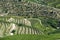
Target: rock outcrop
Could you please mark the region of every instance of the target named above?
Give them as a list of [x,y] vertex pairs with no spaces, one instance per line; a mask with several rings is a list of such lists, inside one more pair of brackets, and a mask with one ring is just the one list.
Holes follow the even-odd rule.
[[[33,2],[25,1],[17,2],[13,1],[9,2],[11,1],[0,1],[0,13],[4,13],[4,14],[8,13],[8,15],[19,16],[23,16],[27,17],[25,16],[30,17],[38,17],[42,16],[54,18],[58,18],[56,19],[60,18],[60,9],[58,9],[51,7],[39,4]],[[2,9],[2,10],[1,11],[1,9]]]

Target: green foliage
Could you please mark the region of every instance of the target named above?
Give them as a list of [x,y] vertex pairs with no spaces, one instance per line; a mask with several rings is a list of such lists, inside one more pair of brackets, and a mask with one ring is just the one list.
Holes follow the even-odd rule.
[[58,34],[54,34],[56,35],[16,35],[7,37],[1,38],[0,39],[1,40],[58,40],[60,37],[60,35]]
[[58,20],[53,18],[48,18],[44,17],[40,18],[42,17],[38,18],[42,20],[42,24],[44,24],[47,28],[50,24],[51,27],[56,28],[57,28],[58,22]]
[[44,5],[46,5],[57,8],[60,8],[60,0],[35,0],[31,1],[33,0],[27,0],[30,1],[34,2]]
[[60,33],[60,29],[58,29],[54,31],[49,33],[50,34],[59,34]]
[[[42,35],[17,35],[13,36],[2,38],[0,40],[50,40],[50,38],[48,38]],[[52,37],[52,39],[53,39],[53,38]]]

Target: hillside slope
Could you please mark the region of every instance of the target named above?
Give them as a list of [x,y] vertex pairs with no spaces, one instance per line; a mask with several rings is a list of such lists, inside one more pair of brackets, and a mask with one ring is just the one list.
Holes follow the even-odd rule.
[[[23,1],[19,0],[0,0],[0,40],[60,40],[60,9],[55,8],[47,5],[48,4],[43,4],[42,6],[42,3],[39,3],[39,0],[35,1],[37,0],[33,1],[35,0],[21,0]],[[46,3],[46,0],[45,1]],[[48,3],[49,5],[49,2]]]
[[[44,17],[51,17],[51,18],[55,18],[57,19],[60,18],[60,9],[56,9],[57,8],[49,7],[49,6],[42,5],[34,2],[26,1],[25,2],[14,2],[13,0],[12,2],[5,2],[5,1],[3,1],[0,3],[1,6],[0,6],[0,8],[2,8],[0,9],[2,14],[0,16],[7,16],[7,15],[10,15],[11,16],[11,15],[14,15],[14,16],[25,16],[25,17],[27,16],[27,17],[40,17],[40,16],[44,16]],[[2,10],[1,9],[2,9]]]

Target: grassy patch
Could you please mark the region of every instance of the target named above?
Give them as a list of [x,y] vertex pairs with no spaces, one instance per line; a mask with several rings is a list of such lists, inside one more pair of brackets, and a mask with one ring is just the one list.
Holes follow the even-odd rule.
[[14,35],[16,36],[12,36],[1,38],[0,39],[1,40],[54,40],[54,38],[50,38],[50,37],[42,35]]

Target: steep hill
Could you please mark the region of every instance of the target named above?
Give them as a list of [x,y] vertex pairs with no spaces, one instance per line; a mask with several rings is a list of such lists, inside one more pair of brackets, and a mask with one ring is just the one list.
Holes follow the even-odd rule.
[[[49,6],[42,5],[34,2],[30,2],[31,1],[15,2],[15,1],[11,1],[11,2],[9,1],[9,2],[6,2],[6,1],[0,1],[0,4],[1,6],[0,6],[0,9],[1,11],[0,12],[2,12],[0,13],[1,14],[0,16],[6,16],[6,15],[10,15],[11,16],[11,15],[14,15],[14,16],[25,16],[25,17],[27,16],[27,17],[35,17],[36,18],[36,17],[44,16],[44,17],[51,17],[51,18],[56,18],[57,19],[60,18],[60,9],[56,9],[57,8],[49,7]],[[2,10],[1,9],[2,9]],[[2,14],[1,13],[2,13]]]
[[30,1],[35,2],[39,4],[46,5],[53,7],[58,8],[60,9],[60,0],[32,0],[34,1],[30,0],[26,0],[26,1]]
[[[47,0],[44,1],[44,0],[39,1],[41,0],[0,0],[0,40],[60,40],[60,9],[55,8],[55,6],[58,7],[55,5],[54,4],[56,2],[52,3],[54,0],[50,1],[50,0],[47,1]],[[56,0],[57,4],[59,2]],[[53,7],[52,6],[53,3]],[[59,5],[58,6],[59,8]]]

